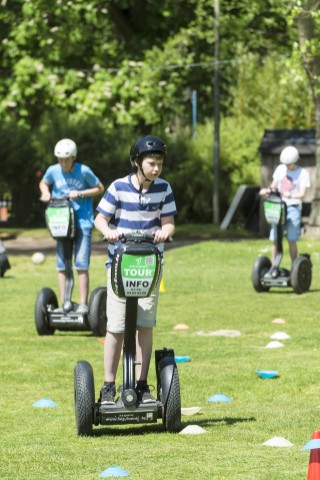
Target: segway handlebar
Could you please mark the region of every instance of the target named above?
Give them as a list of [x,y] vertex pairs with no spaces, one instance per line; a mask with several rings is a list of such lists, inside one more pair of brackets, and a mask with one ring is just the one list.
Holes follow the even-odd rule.
[[[122,243],[132,242],[136,243],[147,242],[151,243],[155,243],[154,235],[152,233],[146,232],[140,232],[138,233],[124,233],[120,234],[119,239]],[[169,243],[173,242],[173,238],[170,236],[163,242],[158,242],[161,243]],[[103,237],[102,241],[107,242],[107,238]]]
[[61,197],[51,197],[50,200],[46,201],[47,200],[42,200],[41,196],[40,199],[40,201],[44,203],[48,203],[48,204],[52,202],[59,201],[61,201],[70,200],[69,196],[63,196]]
[[269,190],[265,195],[268,197],[273,195],[274,196],[278,196],[276,197],[282,198],[282,196],[279,190],[277,189],[273,189],[269,188]]

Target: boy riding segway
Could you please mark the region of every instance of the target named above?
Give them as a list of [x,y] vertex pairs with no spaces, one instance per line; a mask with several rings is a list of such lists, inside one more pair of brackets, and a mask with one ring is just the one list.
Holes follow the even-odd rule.
[[[178,374],[173,350],[164,349],[155,351],[157,381],[156,398],[151,394],[147,379],[152,349],[152,332],[155,325],[161,272],[163,242],[167,241],[175,231],[174,218],[176,210],[173,194],[169,183],[159,177],[166,157],[166,147],[162,140],[153,136],[147,136],[136,140],[130,151],[130,160],[134,170],[131,174],[112,183],[99,203],[95,226],[109,243],[107,269],[107,331],[104,349],[104,359],[105,381],[100,393],[99,401],[95,403],[94,380],[92,368],[86,361],[78,361],[74,371],[76,421],[78,434],[85,435],[91,434],[93,424],[97,425],[157,422],[157,418],[161,417],[168,432],[178,432],[181,426],[181,407]],[[123,344],[123,380],[117,399],[115,382]]]
[[[62,139],[55,146],[54,153],[58,160],[57,164],[49,167],[40,183],[41,201],[48,203],[46,211],[46,220],[48,228],[52,236],[56,241],[56,260],[61,302],[62,306],[58,308],[58,302],[55,293],[49,288],[43,288],[37,298],[35,308],[35,323],[39,335],[46,335],[53,334],[55,329],[66,330],[92,330],[95,335],[101,335],[105,333],[106,320],[100,311],[106,296],[106,289],[101,287],[92,292],[88,307],[89,277],[89,268],[91,249],[91,239],[93,224],[93,212],[92,197],[103,191],[103,185],[89,167],[76,162],[77,147],[74,141],[70,139]],[[73,278],[73,252],[74,254],[74,266],[78,274],[79,294],[80,300],[79,304],[72,302]]]
[[[306,254],[298,256],[297,242],[300,236],[302,209],[302,201],[306,193],[306,189],[310,187],[310,179],[307,170],[298,165],[299,152],[295,146],[287,146],[282,151],[280,157],[280,164],[275,170],[270,187],[261,189],[259,194],[264,197],[264,209],[267,222],[271,225],[270,238],[272,242],[272,262],[266,257],[259,257],[253,266],[252,275],[253,285],[257,292],[267,290],[273,286],[292,286],[297,293],[302,293],[310,288],[311,280],[311,267],[310,256]],[[288,241],[291,261],[291,270],[280,268],[280,264],[283,254],[282,238],[285,233]]]

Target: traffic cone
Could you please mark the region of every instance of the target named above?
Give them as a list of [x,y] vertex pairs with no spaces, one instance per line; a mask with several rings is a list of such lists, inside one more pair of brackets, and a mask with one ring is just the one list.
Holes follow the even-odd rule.
[[[309,462],[307,480],[320,480],[320,447],[318,448],[312,448],[310,451],[310,458]],[[315,431],[312,435],[312,440],[319,440],[320,438],[320,431]]]
[[160,283],[160,287],[159,289],[160,293],[164,293],[165,291],[164,279],[163,276]]

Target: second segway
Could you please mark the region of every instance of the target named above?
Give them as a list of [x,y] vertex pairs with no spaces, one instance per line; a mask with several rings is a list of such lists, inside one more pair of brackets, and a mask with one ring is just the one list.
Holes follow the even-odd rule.
[[75,213],[71,203],[68,199],[52,199],[46,209],[46,220],[47,226],[51,235],[56,241],[61,243],[64,251],[66,270],[66,285],[62,308],[58,308],[58,302],[56,294],[51,288],[47,287],[42,288],[36,298],[34,315],[36,328],[39,335],[52,335],[56,330],[69,331],[82,331],[91,330],[95,336],[105,336],[107,319],[106,318],[106,300],[107,296],[106,287],[98,287],[91,293],[89,304],[88,313],[81,313],[77,312],[78,304],[72,301],[72,293],[74,284],[74,280],[72,264],[73,250],[73,245],[76,234],[76,226]]

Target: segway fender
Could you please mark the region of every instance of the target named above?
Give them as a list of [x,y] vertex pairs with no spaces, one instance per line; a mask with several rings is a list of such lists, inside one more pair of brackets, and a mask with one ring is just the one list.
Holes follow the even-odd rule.
[[166,404],[170,390],[171,385],[175,366],[175,362],[173,357],[168,356],[162,358],[159,362],[158,366],[160,375],[161,382],[162,396],[161,400],[163,405],[167,405]]
[[77,364],[80,368],[82,372],[82,378],[85,383],[91,399],[93,406],[95,403],[95,396],[94,391],[95,393],[94,384],[94,376],[92,367],[87,361],[81,360],[77,362]]

